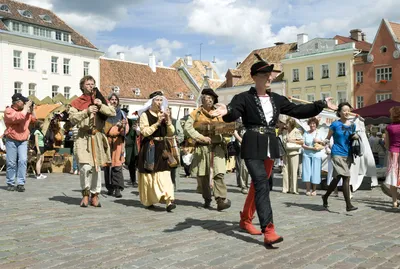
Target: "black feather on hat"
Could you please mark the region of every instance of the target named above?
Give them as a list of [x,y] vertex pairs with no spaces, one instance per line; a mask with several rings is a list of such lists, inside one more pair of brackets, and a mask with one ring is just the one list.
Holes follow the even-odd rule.
[[215,92],[213,89],[209,88],[206,88],[202,90],[201,94],[204,95],[208,95],[214,97],[214,104],[217,103],[218,103],[218,97],[219,97]]
[[258,62],[254,63],[251,67],[251,76],[253,76],[257,74],[258,73],[262,73],[279,72],[279,73],[282,71],[274,70],[274,65],[272,64],[268,64],[264,59],[263,60],[259,54],[255,53],[254,55],[258,60]]

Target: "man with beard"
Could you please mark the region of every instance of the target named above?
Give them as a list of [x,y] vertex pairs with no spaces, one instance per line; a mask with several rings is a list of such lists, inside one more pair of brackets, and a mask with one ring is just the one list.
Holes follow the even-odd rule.
[[[6,167],[7,165],[6,174],[7,190],[12,191],[16,190],[19,192],[25,192],[25,184],[27,165],[28,139],[30,134],[29,128],[29,124],[35,120],[33,105],[32,101],[30,101],[20,93],[15,93],[12,97],[12,107],[6,107],[4,115],[4,120],[6,127],[4,135],[6,139]],[[15,177],[17,177],[17,187],[15,187]]]
[[196,141],[196,144],[193,159],[191,166],[191,171],[192,175],[197,177],[204,201],[204,208],[210,208],[211,202],[211,186],[213,186],[214,195],[217,203],[217,209],[220,211],[229,208],[231,205],[230,199],[226,199],[227,193],[227,188],[224,182],[224,175],[226,172],[225,160],[226,148],[223,142],[225,141],[221,135],[210,135],[202,131],[202,127],[212,123],[220,122],[223,123],[222,117],[214,117],[209,114],[214,110],[214,104],[218,102],[218,95],[211,89],[203,89],[201,99],[203,104],[191,113],[186,122],[184,128],[188,136]]
[[122,196],[121,192],[124,188],[124,184],[123,171],[122,166],[125,160],[124,154],[125,150],[125,136],[129,131],[129,126],[126,119],[126,116],[119,106],[119,100],[118,96],[114,92],[108,98],[110,105],[114,108],[116,112],[116,116],[108,117],[105,126],[105,134],[107,135],[109,144],[111,149],[111,156],[112,162],[110,166],[104,168],[105,174],[105,184],[108,191],[107,194],[112,195],[114,194],[116,198],[121,198]]
[[78,133],[76,141],[76,154],[78,158],[80,170],[80,179],[83,199],[80,204],[81,207],[87,207],[89,203],[89,193],[91,196],[91,205],[95,207],[101,207],[98,197],[101,190],[101,167],[111,163],[110,148],[108,144],[107,138],[103,132],[106,119],[116,115],[114,107],[108,105],[106,100],[95,86],[95,79],[91,76],[85,76],[80,81],[80,88],[83,94],[79,97],[72,101],[69,111],[69,121],[78,128]]

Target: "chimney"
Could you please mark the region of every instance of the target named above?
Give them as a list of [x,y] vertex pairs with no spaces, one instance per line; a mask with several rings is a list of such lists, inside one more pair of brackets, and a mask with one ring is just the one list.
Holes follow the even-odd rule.
[[361,29],[354,29],[350,31],[350,37],[354,40],[358,41],[362,41],[362,33]]
[[274,43],[276,46],[282,45],[286,43],[283,42],[278,42]]
[[362,37],[362,41],[366,41],[366,34],[364,33],[361,34]]
[[152,71],[155,72],[156,72],[156,62],[155,55],[151,53],[149,56],[149,62],[148,64]]
[[157,65],[158,66],[163,67],[164,65],[162,60],[158,60]]
[[124,52],[117,52],[117,55],[120,60],[125,60],[125,56]]
[[189,55],[185,55],[184,61],[187,66],[191,67],[193,63],[191,54],[187,54]]
[[297,37],[297,46],[299,46],[303,44],[308,42],[308,34],[302,33],[300,34],[298,34]]
[[213,79],[213,71],[212,67],[206,67],[206,75],[209,79]]
[[215,64],[216,62],[216,58],[217,57],[213,56],[213,61],[211,62]]

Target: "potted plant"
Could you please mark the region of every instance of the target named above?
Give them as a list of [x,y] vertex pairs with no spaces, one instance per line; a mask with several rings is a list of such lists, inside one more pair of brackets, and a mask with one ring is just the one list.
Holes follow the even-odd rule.
[[385,84],[387,83],[387,80],[380,80],[380,83]]

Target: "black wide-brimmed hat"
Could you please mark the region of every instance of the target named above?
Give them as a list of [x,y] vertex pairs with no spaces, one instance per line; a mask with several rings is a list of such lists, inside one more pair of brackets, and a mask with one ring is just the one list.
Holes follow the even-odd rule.
[[27,103],[25,102],[29,101],[29,99],[25,97],[20,93],[15,93],[12,97],[12,102],[21,101],[23,101],[23,103]]
[[268,64],[268,62],[261,58],[259,54],[255,53],[254,56],[259,60],[251,66],[251,76],[253,76],[259,73],[267,73],[276,72],[280,73],[282,71],[276,70],[274,70],[274,64]]
[[204,95],[208,95],[214,97],[214,104],[217,103],[218,103],[218,97],[219,97],[215,92],[213,89],[209,88],[206,88],[202,90],[201,94]]

